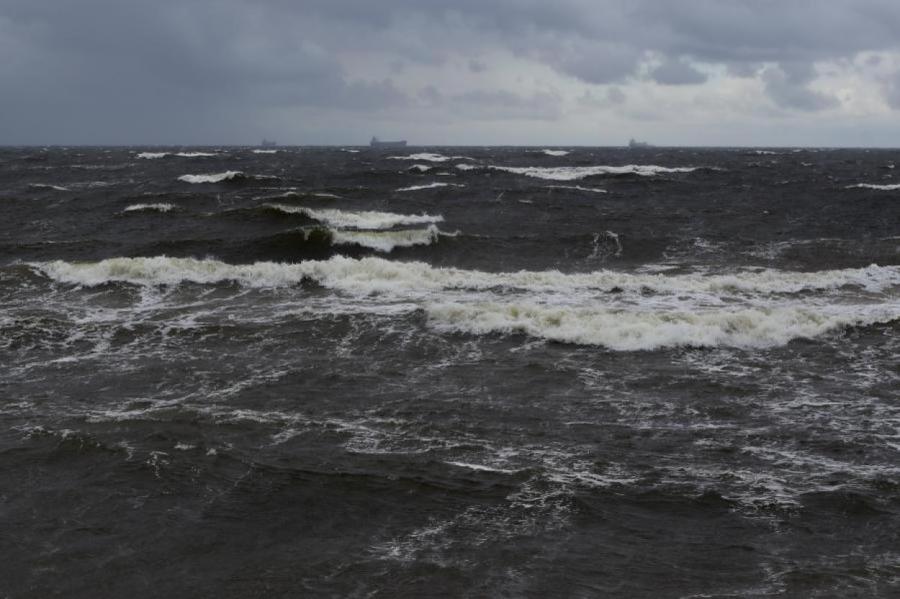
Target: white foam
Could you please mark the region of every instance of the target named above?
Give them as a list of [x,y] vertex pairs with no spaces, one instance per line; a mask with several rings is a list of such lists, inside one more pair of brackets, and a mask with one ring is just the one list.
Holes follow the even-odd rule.
[[179,152],[174,154],[175,156],[189,158],[212,157],[218,156],[214,153],[198,152]]
[[714,310],[706,312],[652,311],[631,311],[583,308],[550,307],[522,301],[522,303],[436,304],[426,308],[432,325],[441,330],[474,334],[503,333],[524,333],[537,338],[583,345],[596,345],[619,351],[649,350],[677,346],[763,348],[783,345],[796,338],[812,338],[842,327],[889,322],[900,317],[900,306],[850,306],[845,308],[809,309],[794,307],[763,309]]
[[264,287],[295,284],[307,276],[327,286],[365,294],[384,292],[511,289],[536,293],[583,294],[596,299],[596,293],[614,290],[640,297],[648,291],[665,294],[669,297],[702,296],[713,299],[720,293],[761,295],[834,290],[846,286],[861,288],[874,293],[889,291],[900,285],[900,266],[870,266],[865,268],[810,272],[799,272],[768,270],[721,275],[696,275],[632,274],[608,270],[600,270],[588,273],[567,274],[556,271],[526,271],[493,273],[453,268],[437,268],[421,262],[402,262],[373,258],[355,259],[337,256],[325,261],[306,261],[300,264],[261,262],[249,265],[232,265],[214,260],[163,257],[148,258],[116,258],[90,263],[56,261],[31,264],[53,279],[69,283],[95,285],[111,281],[123,281],[149,285],[177,283],[182,272],[185,281],[213,283],[231,279],[238,281],[263,280],[270,275],[274,277]]
[[[292,286],[308,279],[337,292],[326,301],[332,310],[394,313],[396,304],[422,309],[435,329],[478,335],[524,333],[540,339],[601,346],[616,350],[642,350],[680,346],[760,348],[782,345],[793,339],[817,337],[843,327],[889,322],[900,318],[897,294],[900,283],[900,266],[873,267],[807,273],[779,271],[738,272],[730,275],[697,275],[630,274],[605,270],[580,274],[565,274],[554,271],[498,273],[434,267],[418,262],[395,262],[373,257],[358,259],[337,256],[325,261],[307,261],[296,264],[264,262],[242,265],[187,258],[116,258],[93,263],[45,262],[30,265],[56,281],[91,287],[117,281],[149,287],[189,282],[208,284],[233,281],[245,287],[264,288]],[[433,223],[429,228],[394,231],[353,231],[329,230],[333,243],[359,245],[384,252],[403,247],[435,243],[443,235]],[[303,308],[315,312],[319,308],[307,301]]]
[[464,156],[449,156],[433,153],[419,153],[406,156],[394,156],[388,157],[389,159],[402,160],[421,160],[431,162],[444,162],[455,159],[472,160],[474,159]]
[[462,163],[454,166],[459,170],[464,171],[466,171],[475,170],[481,167],[478,167],[480,166]]
[[597,188],[592,188],[575,185],[551,185],[546,187],[549,189],[565,189],[588,192],[595,193],[608,193],[607,189]]
[[123,212],[144,211],[148,211],[167,212],[175,209],[175,205],[168,203],[159,203],[145,204],[136,204],[130,205],[123,210]]
[[567,181],[578,180],[589,176],[608,175],[621,175],[632,174],[642,176],[653,176],[668,173],[688,173],[696,170],[700,167],[677,167],[673,168],[651,165],[599,166],[574,167],[570,166],[560,167],[513,167],[490,165],[491,169],[548,180],[561,181]]
[[450,186],[459,187],[464,187],[464,185],[458,184],[454,184],[439,182],[433,182],[428,184],[413,186],[402,188],[395,190],[398,192],[405,192],[422,190],[446,187]]
[[900,190],[900,184],[874,184],[863,183],[859,184],[847,186],[847,189],[858,188],[871,189],[876,190],[891,191]]
[[197,175],[189,174],[178,177],[178,180],[184,182],[193,184],[216,183],[245,177],[244,173],[237,171],[227,171],[223,173],[209,174],[201,174]]
[[143,152],[136,155],[137,159],[158,159],[163,158],[169,154],[165,152]]
[[410,229],[395,231],[356,231],[332,230],[332,243],[339,245],[357,245],[369,248],[381,252],[390,252],[399,247],[410,247],[420,245],[430,245],[437,242],[441,233],[434,224],[425,229]]
[[70,191],[67,187],[46,184],[34,183],[29,185],[29,187],[35,189],[47,189],[57,191]]
[[416,164],[411,166],[406,170],[422,172],[426,172],[433,169],[434,167],[427,165],[420,164]]
[[560,157],[568,155],[571,152],[562,150],[543,149],[542,152],[547,155],[556,157]]
[[255,154],[275,154],[279,151],[277,150],[271,150],[255,149],[251,151]]
[[373,230],[389,229],[397,226],[438,223],[443,221],[443,217],[439,215],[410,215],[372,211],[348,211],[333,209],[318,209],[278,204],[267,204],[268,207],[287,213],[302,214],[312,219],[334,227]]

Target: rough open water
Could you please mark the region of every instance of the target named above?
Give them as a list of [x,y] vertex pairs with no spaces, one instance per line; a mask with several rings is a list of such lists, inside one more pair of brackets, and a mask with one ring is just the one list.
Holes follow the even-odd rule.
[[265,153],[248,148],[0,148],[0,597],[898,597],[900,588],[900,175],[897,151],[621,149],[417,148],[402,150],[287,148]]

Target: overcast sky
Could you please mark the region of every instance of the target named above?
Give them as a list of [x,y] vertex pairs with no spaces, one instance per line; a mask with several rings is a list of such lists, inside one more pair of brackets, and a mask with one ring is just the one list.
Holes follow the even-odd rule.
[[0,144],[245,144],[273,138],[284,144],[365,144],[372,135],[408,139],[411,144],[622,145],[633,137],[661,145],[745,145],[900,146],[900,0],[0,0]]

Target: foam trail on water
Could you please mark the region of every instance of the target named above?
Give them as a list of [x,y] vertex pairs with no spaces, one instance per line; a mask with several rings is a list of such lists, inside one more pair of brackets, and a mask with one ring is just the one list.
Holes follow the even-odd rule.
[[570,153],[569,151],[561,150],[543,149],[542,152],[546,155],[556,157],[560,157],[568,155]]
[[136,157],[139,159],[156,159],[163,158],[169,154],[165,152],[141,152],[143,153],[138,153]]
[[301,214],[318,221],[334,227],[370,230],[389,229],[397,226],[438,223],[444,220],[442,215],[408,215],[384,212],[370,211],[346,211],[334,209],[318,209],[278,204],[267,204],[267,206],[285,213]]
[[400,160],[419,160],[433,162],[444,162],[455,159],[472,160],[474,159],[464,156],[447,156],[435,153],[418,153],[406,156],[390,156],[389,159]]
[[209,174],[189,174],[178,177],[178,180],[184,182],[193,184],[216,183],[246,178],[245,174],[239,171],[227,171],[223,173]]
[[390,252],[399,247],[409,247],[421,245],[430,245],[437,242],[441,233],[434,224],[425,229],[410,229],[394,231],[357,231],[331,230],[332,243],[339,245],[357,245],[381,252]]
[[891,191],[900,190],[900,184],[874,184],[862,183],[859,184],[847,186],[847,189],[858,188],[878,190]]
[[600,188],[592,188],[575,185],[551,185],[546,187],[549,189],[564,189],[580,191],[595,193],[608,193],[608,190]]
[[48,184],[34,183],[28,185],[33,189],[47,189],[57,191],[71,191],[66,187]]
[[793,307],[770,309],[746,309],[693,312],[668,311],[664,312],[611,310],[544,306],[531,303],[499,303],[459,304],[450,303],[427,306],[427,315],[437,329],[474,334],[505,333],[524,333],[534,337],[573,344],[601,346],[620,351],[650,350],[678,346],[713,347],[765,348],[784,345],[796,338],[812,338],[846,326],[860,326],[893,321],[900,317],[900,308],[876,306],[829,307],[832,309],[808,309]]
[[123,210],[123,212],[148,211],[167,212],[175,209],[175,205],[168,203],[154,203],[150,204],[136,204],[130,205]]
[[689,173],[699,169],[701,167],[676,167],[672,168],[652,165],[600,166],[572,167],[513,167],[490,165],[491,169],[548,180],[561,181],[577,180],[591,176],[606,175],[627,175],[652,176],[671,173]]
[[[370,257],[357,259],[338,256],[322,261],[306,261],[300,264],[262,262],[250,265],[232,265],[215,260],[161,257],[148,258],[117,258],[85,263],[59,261],[32,263],[33,267],[57,281],[94,286],[112,281],[123,281],[145,285],[177,283],[181,280],[214,283],[232,278],[239,281],[263,280],[272,273],[279,273],[264,286],[291,285],[308,276],[329,287],[362,294],[390,292],[465,290],[518,290],[536,293],[558,293],[562,295],[578,292],[596,300],[596,292],[632,293],[640,298],[647,291],[677,297],[686,294],[762,296],[808,292],[834,291],[848,286],[874,293],[893,292],[900,284],[900,266],[870,266],[865,268],[809,272],[799,272],[768,270],[727,275],[687,275],[635,274],[606,270],[575,274],[568,274],[555,271],[526,271],[495,273],[453,268],[437,268],[422,262],[402,262]],[[196,279],[197,273],[209,273],[211,278]]]
[[406,187],[397,189],[396,192],[405,192],[422,190],[438,188],[451,186],[458,187],[464,187],[464,185],[458,184],[454,184],[439,182],[433,182],[428,184]]

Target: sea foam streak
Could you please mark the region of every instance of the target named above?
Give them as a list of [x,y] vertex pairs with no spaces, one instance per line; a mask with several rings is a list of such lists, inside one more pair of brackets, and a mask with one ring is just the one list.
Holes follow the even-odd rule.
[[561,181],[568,181],[577,180],[592,176],[605,175],[626,175],[630,174],[642,176],[654,176],[659,174],[676,173],[689,173],[699,169],[701,167],[677,167],[673,168],[651,165],[599,166],[573,167],[511,167],[491,165],[491,169],[548,180]]
[[[348,301],[361,310],[388,309],[398,301],[419,305],[435,329],[470,334],[522,333],[549,340],[602,346],[616,350],[643,350],[679,346],[722,346],[761,348],[782,345],[793,339],[815,337],[843,327],[889,322],[900,318],[900,304],[895,296],[900,280],[900,266],[851,269],[807,273],[776,271],[747,272],[724,276],[627,274],[607,271],[569,275],[553,271],[502,273],[436,268],[417,262],[404,263],[374,258],[352,259],[338,256],[325,261],[308,261],[297,264],[264,262],[242,265],[188,258],[116,258],[94,263],[46,262],[30,266],[59,282],[90,286],[116,281],[146,286],[171,285],[187,281],[208,284],[230,281],[254,288],[288,287],[309,279],[340,293],[334,301]],[[435,242],[442,233],[433,225],[423,230],[383,231],[330,231],[334,243],[360,245],[382,251]],[[877,294],[854,303],[860,292],[846,294],[845,285]],[[808,292],[802,296],[784,295],[800,291]]]
[[189,174],[178,177],[178,180],[181,181],[193,184],[212,183],[216,183],[238,179],[245,178],[245,174],[239,171],[225,171],[227,172],[214,174],[201,174],[197,175]]
[[175,206],[169,203],[154,203],[150,204],[136,204],[130,205],[123,210],[123,212],[148,211],[167,212],[173,210]]
[[390,156],[389,159],[400,160],[420,160],[434,162],[444,162],[455,159],[472,160],[474,159],[464,156],[449,156],[433,153],[418,153],[406,156]]
[[438,188],[451,186],[458,187],[464,187],[464,185],[458,184],[454,184],[439,182],[433,182],[428,184],[406,187],[397,189],[396,192],[405,192],[422,190]]
[[568,155],[571,152],[563,150],[542,149],[542,153],[549,156],[560,157]]
[[28,186],[33,189],[47,189],[57,191],[71,191],[67,188],[62,186],[47,184],[33,183]]
[[869,189],[878,190],[889,191],[900,190],[900,184],[874,184],[860,183],[862,184],[851,185],[847,187],[848,189],[857,188]]
[[439,215],[432,216],[427,214],[415,215],[408,215],[384,212],[368,211],[348,211],[333,209],[318,209],[278,204],[267,204],[268,207],[287,213],[302,214],[312,219],[334,227],[370,230],[389,229],[397,226],[438,223],[443,221],[443,217]]
[[385,253],[390,252],[399,247],[409,247],[421,245],[430,245],[438,241],[441,232],[434,224],[425,229],[409,229],[394,231],[357,231],[331,230],[332,243],[339,245],[357,245]]
[[611,310],[544,306],[531,303],[486,303],[470,305],[453,303],[432,305],[427,308],[428,317],[438,329],[475,334],[500,333],[522,333],[549,340],[586,345],[597,345],[620,351],[646,350],[682,346],[705,347],[727,346],[749,348],[763,348],[783,345],[796,338],[812,338],[845,326],[859,326],[892,321],[900,317],[900,306],[850,306],[828,309],[808,309],[793,307],[766,309],[717,310],[705,312],[668,311],[664,312]]
[[454,268],[436,268],[422,262],[401,262],[375,258],[355,259],[339,256],[323,261],[307,261],[298,264],[263,262],[247,265],[232,265],[215,260],[162,257],[148,258],[114,258],[96,262],[71,262],[59,261],[32,263],[33,267],[55,280],[72,284],[97,285],[115,280],[144,285],[170,284],[185,281],[212,283],[233,280],[263,287],[292,285],[310,277],[326,286],[361,294],[414,291],[511,289],[541,293],[558,292],[563,295],[572,292],[631,292],[638,296],[648,291],[676,295],[688,293],[764,295],[836,290],[847,285],[874,293],[890,292],[900,285],[900,266],[870,266],[866,268],[807,272],[769,270],[722,275],[687,275],[635,274],[604,270],[570,275],[556,271],[526,271],[494,273]]

